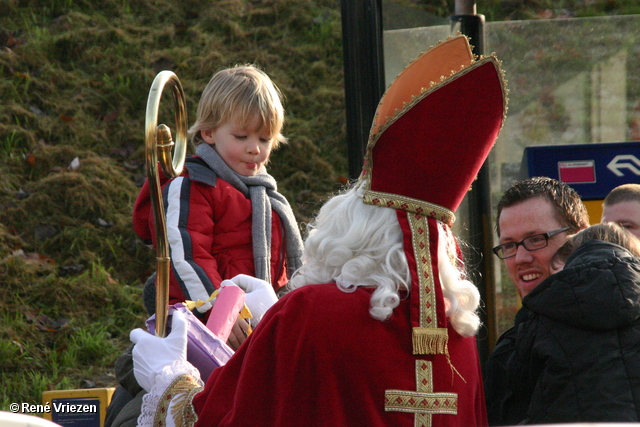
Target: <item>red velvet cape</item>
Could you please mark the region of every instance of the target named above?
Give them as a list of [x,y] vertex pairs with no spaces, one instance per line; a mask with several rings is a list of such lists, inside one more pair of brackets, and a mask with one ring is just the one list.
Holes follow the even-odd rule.
[[[480,367],[475,338],[461,336],[450,327],[448,344],[451,365],[445,355],[413,356],[408,300],[403,300],[386,323],[372,318],[368,312],[372,288],[358,288],[354,293],[345,293],[332,284],[306,286],[291,292],[279,300],[267,313],[255,331],[226,365],[214,371],[202,392],[195,396],[193,403],[198,416],[198,426],[414,426],[414,413],[388,412],[384,409],[385,389],[416,391],[416,360],[428,360],[433,362],[433,392],[453,392],[458,394],[458,414],[432,414],[432,426],[487,426]],[[458,372],[452,370],[451,363]]]

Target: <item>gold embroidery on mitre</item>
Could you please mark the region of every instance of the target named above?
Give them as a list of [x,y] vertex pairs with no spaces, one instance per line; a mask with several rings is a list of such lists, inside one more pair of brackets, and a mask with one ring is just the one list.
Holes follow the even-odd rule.
[[424,215],[434,218],[450,226],[455,222],[455,214],[447,208],[417,199],[390,193],[379,192],[371,190],[365,190],[363,198],[364,203],[377,206],[403,210],[409,213]]
[[438,82],[434,82],[431,86],[424,91],[419,91],[410,101],[403,105],[401,109],[395,111],[393,116],[386,120],[385,123],[377,128],[377,132],[371,132],[369,135],[369,140],[367,144],[367,153],[365,153],[365,169],[366,178],[370,178],[370,167],[366,168],[371,156],[371,151],[382,134],[407,112],[417,105],[425,98],[443,87],[448,85],[456,80],[488,62],[492,62],[498,73],[498,77],[502,91],[502,96],[505,101],[505,108],[503,108],[502,125],[504,125],[504,121],[507,113],[506,103],[507,99],[506,79],[504,73],[500,67],[501,61],[497,58],[495,54],[484,57],[468,66],[458,71],[452,70],[454,73]]
[[[433,46],[416,56],[414,60],[407,63],[401,72],[397,74],[393,81],[389,86],[389,89],[381,99],[377,107],[370,132],[371,135],[377,133],[381,125],[399,112],[399,108],[392,108],[402,101],[403,109],[408,104],[407,95],[412,92],[411,101],[420,93],[424,92],[430,88],[422,86],[416,86],[417,82],[413,79],[408,79],[406,74],[410,69],[437,50],[445,49],[451,52],[450,47],[444,47],[452,42],[456,53],[454,56],[458,58],[457,64],[450,64],[451,68],[449,75],[452,75],[467,66],[472,64],[476,61],[477,57],[473,52],[473,48],[469,45],[470,38],[458,32],[458,34],[449,36],[444,40],[441,40]],[[401,91],[402,95],[394,91],[393,88],[406,86],[401,82],[408,82],[412,89],[407,92]],[[427,75],[422,78],[439,76],[440,81],[446,78],[446,73],[444,67],[440,72],[445,74],[441,74],[428,72]],[[464,48],[457,44],[457,40],[465,40]],[[437,83],[430,79],[429,87],[433,86]],[[393,109],[393,115],[389,115],[390,109]],[[458,71],[454,68],[458,65]]]
[[377,127],[373,127],[370,133],[364,158],[364,165],[359,180],[366,183],[364,188],[370,188],[373,165],[373,150],[377,141],[384,132],[394,123],[407,112],[429,95],[488,62],[492,62],[496,69],[502,92],[503,101],[503,113],[500,128],[501,130],[504,125],[508,109],[508,89],[505,87],[507,82],[504,71],[501,67],[501,62],[494,53],[488,56],[484,56],[465,67],[464,66],[458,71],[453,70],[451,75],[423,90],[422,89],[412,98],[410,102],[405,103],[401,109],[396,109],[392,117],[387,118],[384,123]]
[[[456,80],[488,62],[492,62],[496,69],[502,92],[504,103],[503,114],[501,128],[504,124],[507,112],[508,91],[506,88],[506,81],[505,74],[500,66],[501,62],[494,53],[478,60],[458,71],[454,71],[451,75],[433,84],[427,89],[418,93],[408,102],[383,124],[378,129],[376,133],[370,133],[369,139],[367,147],[372,148],[383,133],[394,123],[425,98],[443,87],[448,85]],[[370,156],[372,150],[367,150],[366,154]]]
[[171,413],[175,427],[186,427],[191,426],[196,422],[197,417],[193,408],[192,403],[194,395],[203,389],[195,378],[189,375],[181,375],[176,378],[164,392],[161,397],[154,418],[154,427],[162,427],[166,426],[166,418],[172,402]]
[[418,277],[419,295],[419,327],[413,327],[413,354],[447,354],[448,332],[446,328],[438,328],[436,304],[436,283],[433,276],[429,239],[428,217],[420,214],[407,214],[412,236],[412,243]]
[[458,397],[457,393],[434,393],[433,376],[433,369],[432,362],[424,360],[416,360],[416,391],[393,390],[385,390],[385,411],[411,412],[415,414],[414,422],[414,426],[425,427],[432,427],[432,414],[444,414],[457,415],[458,403]]

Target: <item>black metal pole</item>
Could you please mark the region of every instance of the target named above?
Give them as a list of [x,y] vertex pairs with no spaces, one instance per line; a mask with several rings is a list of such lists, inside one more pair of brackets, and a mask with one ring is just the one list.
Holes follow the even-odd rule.
[[358,177],[362,168],[364,155],[371,126],[377,106],[385,90],[382,32],[382,11],[381,0],[342,0],[341,5],[342,20],[346,110],[349,170],[350,180]]
[[[497,338],[496,324],[494,283],[495,275],[491,258],[491,238],[492,234],[491,221],[490,173],[489,173],[488,159],[480,170],[477,178],[467,196],[469,216],[468,220],[469,228],[469,242],[473,248],[477,248],[480,252],[472,251],[469,255],[468,265],[475,266],[480,273],[476,278],[475,282],[479,289],[481,298],[485,305],[480,315],[483,324],[486,328],[486,333],[478,335],[478,348],[482,364],[486,361]],[[460,24],[460,32],[470,38],[470,42],[476,55],[484,55],[484,16],[475,14],[475,4],[470,8],[469,2],[460,6],[457,2],[456,9],[457,14],[451,17],[452,21]]]

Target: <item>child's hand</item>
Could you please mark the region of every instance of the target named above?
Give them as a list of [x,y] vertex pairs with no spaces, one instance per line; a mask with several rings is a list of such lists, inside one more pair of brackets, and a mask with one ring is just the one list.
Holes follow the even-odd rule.
[[246,297],[245,302],[252,314],[251,324],[255,327],[262,318],[268,309],[277,301],[277,297],[273,288],[268,282],[251,276],[240,274],[230,280],[246,292]]
[[251,329],[251,327],[247,320],[242,318],[238,317],[230,332],[227,343],[233,350],[237,350],[241,344],[245,341],[249,334]]

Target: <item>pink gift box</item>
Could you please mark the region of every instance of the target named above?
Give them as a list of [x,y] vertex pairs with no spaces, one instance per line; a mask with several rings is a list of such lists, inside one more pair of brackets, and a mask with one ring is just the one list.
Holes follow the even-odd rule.
[[208,329],[221,339],[226,342],[233,326],[237,319],[245,303],[245,292],[237,286],[232,285],[228,285],[220,288],[212,308],[206,325]]

